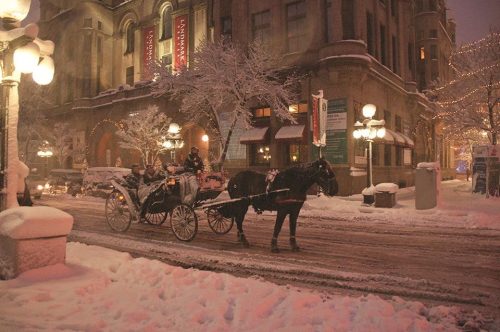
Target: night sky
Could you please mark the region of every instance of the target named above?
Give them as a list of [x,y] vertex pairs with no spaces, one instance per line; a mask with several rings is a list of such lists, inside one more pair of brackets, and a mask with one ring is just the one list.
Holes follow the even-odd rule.
[[[481,38],[488,34],[490,27],[495,28],[500,32],[500,0],[447,0],[447,4],[449,9],[448,16],[454,18],[457,24],[457,44],[470,42]],[[39,16],[39,0],[32,0],[32,7],[28,19],[30,22],[37,21]]]

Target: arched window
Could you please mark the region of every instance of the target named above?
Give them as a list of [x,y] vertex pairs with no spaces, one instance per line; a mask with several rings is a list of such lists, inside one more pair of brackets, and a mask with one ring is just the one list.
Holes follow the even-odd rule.
[[134,51],[135,37],[135,26],[133,22],[129,22],[126,27],[126,49],[125,54],[131,53]]
[[161,27],[160,40],[164,40],[172,38],[172,8],[169,4],[162,10],[161,15]]

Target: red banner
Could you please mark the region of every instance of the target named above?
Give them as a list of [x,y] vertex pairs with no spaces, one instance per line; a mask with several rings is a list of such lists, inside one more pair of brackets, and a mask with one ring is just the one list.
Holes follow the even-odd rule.
[[151,26],[143,29],[143,43],[144,47],[143,52],[143,79],[146,80],[152,79],[152,66],[154,62],[155,56],[155,37],[154,39],[155,31],[155,27]]
[[319,123],[320,119],[319,120],[320,111],[319,113],[320,102],[320,98],[314,97],[313,96],[312,103],[312,124],[313,140],[313,144],[319,144],[320,138],[320,127]]
[[187,65],[188,58],[189,42],[189,34],[188,15],[187,14],[183,15],[175,17],[175,23],[174,38],[175,42],[174,49],[174,64],[175,68]]

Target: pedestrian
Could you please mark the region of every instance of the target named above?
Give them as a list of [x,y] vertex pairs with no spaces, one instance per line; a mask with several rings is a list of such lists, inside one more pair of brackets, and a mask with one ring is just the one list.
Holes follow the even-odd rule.
[[188,171],[192,172],[196,174],[202,172],[204,168],[204,166],[203,162],[198,153],[199,153],[199,149],[195,146],[193,146],[190,153],[186,159],[184,163],[185,170]]
[[142,181],[142,176],[140,173],[140,168],[139,164],[133,164],[131,167],[131,173],[125,177],[125,179],[127,183],[131,188],[138,189]]
[[146,167],[143,178],[144,182],[144,184],[148,184],[162,179],[160,172],[155,170],[154,166],[151,164],[147,164]]

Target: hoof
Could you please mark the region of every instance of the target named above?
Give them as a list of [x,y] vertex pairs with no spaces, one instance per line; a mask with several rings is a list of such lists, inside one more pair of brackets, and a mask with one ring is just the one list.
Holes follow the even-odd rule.
[[243,233],[239,233],[241,234],[238,234],[238,240],[240,243],[242,247],[247,248],[250,246],[249,243],[246,238],[244,234]]
[[277,239],[272,239],[271,244],[271,252],[275,253],[279,253],[280,251],[277,244]]
[[298,252],[300,251],[300,247],[298,246],[296,241],[295,238],[291,238],[290,241],[290,245],[292,252]]

